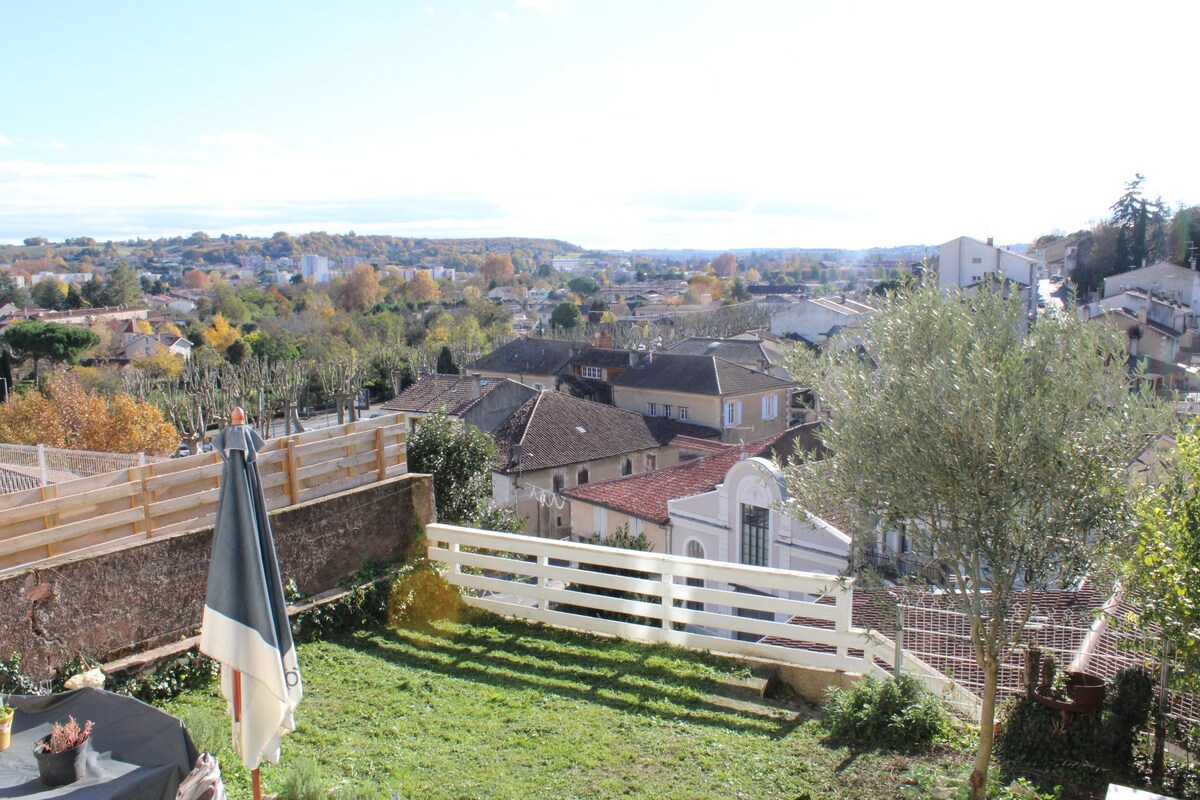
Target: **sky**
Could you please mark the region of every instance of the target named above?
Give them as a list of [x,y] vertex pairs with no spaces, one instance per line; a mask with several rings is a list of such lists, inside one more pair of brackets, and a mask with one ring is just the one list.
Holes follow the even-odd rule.
[[828,247],[850,248],[938,243],[963,235],[1016,244],[1057,229],[1071,232],[1102,218],[1136,172],[1146,175],[1144,189],[1170,203],[1200,203],[1194,35],[1200,27],[1200,2],[819,2],[804,0],[478,0],[474,2],[123,2],[6,0],[0,6],[6,37],[0,81],[0,241],[85,235],[104,240],[192,233],[348,232],[441,237],[522,236],[564,239],[588,249]]

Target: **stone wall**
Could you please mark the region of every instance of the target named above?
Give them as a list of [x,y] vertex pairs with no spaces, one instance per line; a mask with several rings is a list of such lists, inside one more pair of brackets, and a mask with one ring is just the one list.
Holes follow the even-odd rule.
[[[92,555],[65,556],[0,576],[0,659],[19,652],[26,672],[40,679],[48,678],[56,667],[78,653],[105,661],[192,635],[200,625],[213,532],[212,527],[145,541]],[[389,563],[409,558],[416,531],[435,519],[432,484],[428,475],[406,474],[386,481],[272,512],[271,517],[283,577],[294,579],[303,593],[312,595],[336,586],[339,580],[356,572],[366,559]]]

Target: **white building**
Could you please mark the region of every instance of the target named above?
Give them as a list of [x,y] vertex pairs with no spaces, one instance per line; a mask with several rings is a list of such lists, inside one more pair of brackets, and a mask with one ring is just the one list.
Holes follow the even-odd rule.
[[1194,317],[1200,313],[1200,272],[1167,262],[1159,262],[1152,265],[1107,277],[1104,281],[1104,298],[1113,298],[1129,289],[1136,289],[1172,300],[1190,308]]
[[[668,505],[672,530],[671,545],[673,554],[783,569],[837,574],[846,569],[851,545],[848,520],[828,520],[812,515],[799,519],[782,514],[779,509],[788,498],[785,478],[771,460],[759,456],[737,461],[727,473],[724,482],[709,492],[670,501]],[[846,516],[842,508],[837,515]]]
[[841,330],[858,327],[874,309],[866,304],[844,296],[808,298],[775,312],[771,315],[770,330],[775,336],[796,335],[811,343],[819,343]]
[[1038,276],[1037,262],[1027,256],[994,246],[990,237],[985,243],[964,235],[939,246],[938,286],[943,293],[953,288],[971,291],[977,290],[990,276],[994,280],[999,279],[1016,283],[1019,287],[1029,312],[1033,314]]
[[305,254],[301,260],[301,272],[305,279],[311,279],[317,283],[324,283],[329,282],[330,278],[329,265],[329,259],[325,256],[314,254]]

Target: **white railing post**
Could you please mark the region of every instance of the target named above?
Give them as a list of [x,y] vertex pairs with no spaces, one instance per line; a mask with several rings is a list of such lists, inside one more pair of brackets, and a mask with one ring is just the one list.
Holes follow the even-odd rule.
[[846,643],[849,639],[852,617],[853,598],[852,589],[846,586],[840,586],[837,594],[836,607],[836,614],[834,624],[835,631],[839,634],[839,643],[836,649],[838,657],[848,658],[848,648]]
[[[538,587],[543,590],[548,588],[549,584],[549,578],[544,574],[539,574],[536,582]],[[542,610],[547,610],[550,606],[550,601],[540,598],[535,601],[535,607]],[[548,556],[537,556],[537,563],[540,568],[548,567],[550,560]]]
[[458,558],[458,556],[461,551],[461,545],[457,542],[451,542],[449,548],[452,554],[454,554],[454,560],[452,564],[452,573],[459,574],[462,570]]
[[48,485],[48,480],[46,460],[45,446],[39,443],[37,446],[37,456],[40,480],[40,484],[43,488]]
[[662,618],[662,629],[661,640],[668,643],[676,643],[678,638],[674,629],[675,609],[675,588],[673,571],[668,561],[660,575]]
[[895,634],[895,649],[893,662],[894,676],[899,677],[902,671],[903,661],[904,607],[898,606],[898,612],[896,629]]

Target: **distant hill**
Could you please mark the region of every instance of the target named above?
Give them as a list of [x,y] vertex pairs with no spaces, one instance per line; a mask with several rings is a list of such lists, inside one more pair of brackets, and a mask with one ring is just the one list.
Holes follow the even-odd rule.
[[380,235],[336,234],[313,232],[297,235],[281,232],[269,237],[250,237],[240,234],[211,235],[199,231],[193,235],[119,241],[110,248],[106,242],[90,248],[80,248],[53,242],[33,247],[0,245],[0,263],[43,257],[48,249],[69,260],[80,253],[98,258],[118,256],[150,259],[181,255],[186,263],[236,263],[242,256],[259,256],[275,260],[286,257],[296,260],[306,254],[320,254],[335,260],[355,256],[366,261],[380,261],[409,266],[417,266],[434,263],[451,268],[472,269],[491,253],[510,254],[517,266],[533,267],[554,257],[580,252],[580,246],[560,240],[526,237],[438,239]]

